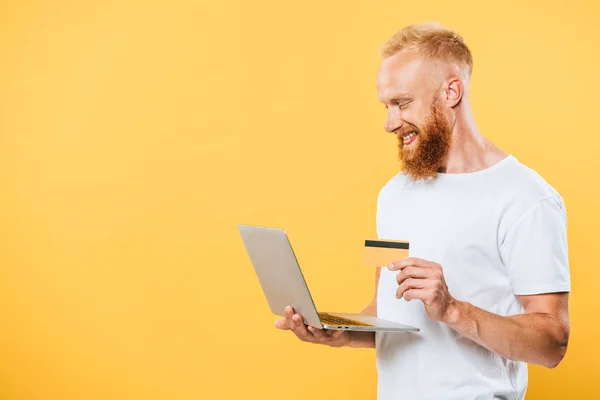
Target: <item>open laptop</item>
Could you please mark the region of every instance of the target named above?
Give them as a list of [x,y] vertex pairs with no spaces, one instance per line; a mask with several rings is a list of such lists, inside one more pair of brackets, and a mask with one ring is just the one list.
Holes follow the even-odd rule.
[[289,305],[294,308],[295,313],[302,315],[305,324],[322,329],[364,331],[378,331],[419,332],[418,328],[370,316],[354,313],[318,312],[313,301],[287,235],[283,229],[248,225],[237,225],[247,251],[272,312],[277,315],[285,317],[285,307]]

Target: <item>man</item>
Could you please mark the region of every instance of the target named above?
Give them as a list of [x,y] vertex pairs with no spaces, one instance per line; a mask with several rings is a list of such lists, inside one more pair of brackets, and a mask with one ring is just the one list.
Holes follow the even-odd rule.
[[436,24],[406,26],[381,48],[382,61],[377,76],[378,95],[388,112],[385,130],[398,136],[399,155],[405,169],[385,183],[378,196],[376,221],[378,238],[410,240],[410,256],[378,270],[374,301],[362,312],[419,327],[420,333],[373,333],[320,330],[303,324],[301,317],[288,307],[287,317],[276,322],[276,327],[291,330],[303,341],[333,346],[376,347],[379,399],[524,399],[527,383],[527,362],[554,368],[565,355],[569,336],[568,301],[570,282],[567,247],[565,206],[559,194],[535,172],[491,143],[478,131],[469,103],[469,84],[472,68],[472,55],[459,35]]

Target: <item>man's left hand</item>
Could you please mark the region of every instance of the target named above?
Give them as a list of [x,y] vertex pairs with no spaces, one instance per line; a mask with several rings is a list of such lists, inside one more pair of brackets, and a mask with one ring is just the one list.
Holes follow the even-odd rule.
[[396,261],[387,268],[392,271],[399,271],[397,275],[397,281],[399,286],[396,292],[397,299],[403,298],[408,301],[413,299],[417,299],[422,301],[429,316],[434,320],[444,322],[448,322],[451,309],[455,302],[455,300],[450,294],[446,283],[444,277],[441,265],[436,263],[417,258],[407,258]]

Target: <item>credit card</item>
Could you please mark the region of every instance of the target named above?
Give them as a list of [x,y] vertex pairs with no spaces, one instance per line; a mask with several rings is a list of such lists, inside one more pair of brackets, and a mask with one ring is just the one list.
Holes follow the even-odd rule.
[[376,239],[365,240],[364,261],[366,266],[374,266],[376,267],[383,266],[387,267],[391,263],[408,257],[409,251],[409,242],[407,241]]

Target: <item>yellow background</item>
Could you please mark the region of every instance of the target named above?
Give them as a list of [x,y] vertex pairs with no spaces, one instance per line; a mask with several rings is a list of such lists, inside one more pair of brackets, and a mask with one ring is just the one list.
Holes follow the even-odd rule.
[[595,1],[454,1],[210,1],[1,1],[0,6],[0,399],[298,399],[315,398],[376,399],[375,351],[326,348],[299,343],[288,333],[277,330],[236,228],[238,222],[286,228],[320,310],[360,310],[373,295],[374,271],[361,265],[361,241],[374,235],[377,190],[399,169],[395,138],[383,131],[385,112],[376,95],[377,48],[395,31],[412,22],[438,21],[463,33],[475,57],[471,99],[480,129],[494,142],[537,171],[563,195],[567,206],[573,293],[571,297],[572,342],[563,363],[554,371],[531,366],[528,399],[594,399],[600,393],[598,270],[598,121],[600,15]]

